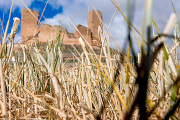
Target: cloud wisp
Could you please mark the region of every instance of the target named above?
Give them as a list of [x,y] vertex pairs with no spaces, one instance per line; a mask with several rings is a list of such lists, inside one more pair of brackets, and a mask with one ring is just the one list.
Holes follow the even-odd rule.
[[[10,8],[12,3],[12,0],[0,0],[1,5],[0,3],[0,9],[4,9],[3,10],[6,14],[7,12]],[[14,0],[13,8],[13,12],[15,9],[19,9],[19,11],[20,13],[22,9],[25,8],[22,2],[20,1],[22,0]],[[24,2],[26,6],[30,7],[32,3],[34,0],[23,0],[23,2]]]

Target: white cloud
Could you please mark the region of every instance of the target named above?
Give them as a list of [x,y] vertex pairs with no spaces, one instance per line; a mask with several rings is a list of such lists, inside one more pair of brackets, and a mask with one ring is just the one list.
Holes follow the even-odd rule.
[[[4,8],[3,9],[6,14],[7,10],[9,10],[11,8],[12,0],[0,0],[0,8]],[[21,10],[21,9],[25,8],[25,7],[21,1],[22,0],[14,0],[13,9],[13,10],[17,8],[19,8],[20,12]],[[25,5],[29,7],[32,3],[34,0],[24,0],[22,1],[26,4]]]
[[42,21],[42,23],[46,23],[52,25],[52,26],[55,25],[59,25],[60,21],[62,21],[63,15],[62,14],[58,14],[56,15],[52,18],[46,18],[46,21]]
[[62,6],[65,7],[71,2],[68,0],[48,0],[49,4],[52,5],[53,8],[58,9],[58,7]]
[[[72,18],[75,23],[76,24],[80,24],[86,26],[87,26],[87,22],[88,8],[89,6],[89,11],[93,10],[91,6],[91,2],[95,7],[96,9],[101,11],[103,16],[103,20],[106,26],[107,25],[108,25],[111,18],[115,9],[114,5],[112,4],[110,0],[91,0],[77,0],[71,1],[67,0],[65,1],[61,1],[61,0],[56,2],[55,0],[49,0],[49,4],[51,4],[53,6],[60,6],[60,4],[63,8],[63,12],[60,14],[55,15],[53,18],[47,18],[47,19],[52,25],[59,24],[59,20],[63,19],[62,18],[62,17],[67,18],[67,17],[71,19]],[[118,20],[122,21],[122,19],[120,16],[119,19],[116,15],[116,20]],[[48,23],[47,21],[43,21],[43,22]],[[121,0],[117,0],[119,1]]]
[[[47,21],[42,21],[42,23],[49,23],[52,25],[59,25],[59,24],[63,17],[66,18],[72,18],[75,24],[80,24],[86,26],[87,26],[87,22],[88,8],[90,12],[93,9],[91,5],[95,6],[96,9],[101,11],[103,16],[103,21],[106,27],[108,26],[112,16],[116,8],[115,7],[112,3],[111,0],[48,0],[50,5],[55,9],[57,9],[62,6],[63,12],[60,14],[58,14],[51,18],[47,18]],[[117,11],[109,29],[109,31],[116,40],[118,35],[118,43],[122,49],[124,44],[122,44],[126,41],[127,31],[127,25],[124,19],[119,11]],[[153,17],[157,23],[161,31],[165,28],[165,23],[159,18],[163,15],[168,19],[170,15],[173,11],[173,8],[170,0],[165,0],[162,2],[161,0],[157,0],[153,2]],[[143,14],[144,0],[134,0],[135,9],[132,11],[134,19],[131,19],[134,26],[141,32],[142,18]],[[11,4],[11,0],[0,0],[0,8],[5,7],[3,8],[9,9]],[[119,3],[121,2],[120,7],[125,15],[126,15],[126,6],[127,0],[116,0],[118,4]],[[15,0],[14,7],[15,8],[20,8],[20,9],[24,8],[24,6],[21,2],[20,0]],[[177,13],[180,9],[178,6],[180,3],[180,1],[176,0],[173,0],[175,4],[176,9]],[[23,0],[24,3],[29,7],[34,0]],[[137,43],[133,38],[133,43],[136,50],[138,50]],[[42,0],[38,0],[40,1],[47,2],[43,0]],[[69,32],[71,30],[67,27]],[[66,23],[65,19],[63,23]],[[74,31],[74,27],[71,26]],[[139,40],[141,40],[139,36],[138,35]],[[114,46],[116,45],[112,44],[114,48]]]
[[[53,6],[60,6],[60,4],[63,8],[63,12],[60,14],[55,15],[53,18],[47,18],[47,20],[42,22],[44,23],[48,23],[47,21],[52,25],[58,25],[63,16],[67,21],[67,16],[70,20],[72,18],[74,22],[76,25],[79,24],[86,26],[87,26],[87,22],[88,10],[89,8],[89,11],[93,10],[91,4],[98,10],[102,11],[103,21],[106,27],[108,27],[110,21],[116,8],[110,0],[69,0],[59,2],[55,2],[55,0],[49,0],[49,4]],[[110,26],[109,30],[112,36],[116,39],[118,38],[118,43],[122,49],[124,41],[126,37],[127,29],[127,25],[124,19],[120,13],[121,12],[117,11],[115,16]],[[122,1],[120,6],[124,13],[126,10],[126,0]],[[112,45],[115,49],[115,45],[112,41]],[[120,3],[121,0],[115,0],[119,3]],[[73,26],[71,25],[74,31],[75,30]],[[67,26],[68,31],[70,31],[70,30]],[[66,24],[66,21],[65,22]]]

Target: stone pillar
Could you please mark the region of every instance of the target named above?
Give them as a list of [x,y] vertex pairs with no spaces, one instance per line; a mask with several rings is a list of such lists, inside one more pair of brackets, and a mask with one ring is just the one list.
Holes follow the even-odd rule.
[[79,31],[79,32],[77,30],[76,33],[76,37],[78,40],[81,36],[79,33],[80,32],[84,38],[91,44],[92,42],[92,38],[91,34],[92,34],[90,29],[87,28],[87,27],[80,25],[78,25],[76,26]]
[[[88,28],[91,30],[92,34],[92,38],[94,42],[95,40],[97,45],[99,42],[98,43],[99,39],[98,30],[98,26],[102,27],[102,25],[100,21],[98,16],[97,15],[95,10],[93,10],[89,12],[88,15]],[[102,13],[99,11],[96,12],[99,14],[99,15],[102,20]]]
[[28,42],[30,41],[28,40],[32,40],[33,36],[36,38],[38,37],[38,31],[39,33],[38,28],[38,20],[37,20],[39,17],[39,13],[40,12],[36,11],[31,10],[31,11],[36,17],[36,18],[27,10],[29,9],[22,9],[21,18],[21,31],[22,41],[23,43]]

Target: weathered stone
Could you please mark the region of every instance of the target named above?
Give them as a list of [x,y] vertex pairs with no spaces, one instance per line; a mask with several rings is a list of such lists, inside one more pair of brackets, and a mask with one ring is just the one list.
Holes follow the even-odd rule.
[[101,43],[99,40],[95,39],[92,40],[92,45],[100,45]]
[[[56,40],[57,35],[60,29],[60,25],[59,27],[58,25],[52,26],[48,24],[42,24],[39,28],[40,33],[39,34],[39,40],[42,42],[46,42],[51,39]],[[61,34],[60,32],[61,36],[62,39],[63,36],[67,38],[68,37],[67,33],[68,35],[66,28],[61,28]]]
[[[52,37],[52,26],[48,24],[42,24],[39,28],[40,33],[39,34],[39,40],[42,42],[46,42],[51,39],[54,39]],[[56,32],[57,33],[53,33],[54,34],[58,33]]]
[[40,12],[36,11],[31,10],[31,11],[34,15],[34,16],[30,13],[28,9],[22,9],[21,22],[21,30],[22,42],[27,42],[28,40],[32,40],[33,36],[34,36],[36,39],[38,35],[37,35],[39,31],[38,30],[38,23],[39,13]]
[[[98,26],[102,27],[102,25],[100,21],[98,16],[97,15],[95,10],[93,10],[89,12],[88,15],[88,28],[91,30],[92,34],[92,38],[99,39],[98,30]],[[102,15],[100,11],[97,11],[97,12],[100,17],[100,19],[102,19]]]
[[77,30],[76,33],[76,37],[78,40],[81,36],[79,33],[80,32],[84,38],[91,44],[92,43],[91,36],[91,30],[86,27],[81,25],[78,25],[76,26],[79,31],[79,32]]
[[67,49],[66,46],[62,46],[61,49],[62,50],[66,50]]
[[[40,12],[31,10],[31,11],[36,17],[36,18],[30,13],[28,9],[23,9],[22,12],[21,29],[22,43],[32,42],[38,39],[42,42],[46,42],[51,39],[54,40],[56,40],[58,32],[59,34],[60,32],[60,39],[62,42],[62,38],[63,40],[62,44],[69,44],[76,45],[80,45],[79,41],[78,40],[80,36],[80,35],[76,30],[76,33],[68,33],[67,29],[66,28],[62,28],[59,26],[58,25],[52,26],[48,24],[42,24],[39,28],[38,25],[38,21],[39,13]],[[98,18],[95,11],[93,9],[88,15],[88,28],[84,26],[80,25],[77,25],[78,30],[79,30],[82,35],[90,44],[95,45],[99,45],[100,43],[98,33],[98,26],[100,26],[102,27],[101,23]],[[100,11],[97,11],[101,19],[102,19],[102,16]]]
[[75,34],[73,33],[68,33],[70,39],[71,38],[76,38]]

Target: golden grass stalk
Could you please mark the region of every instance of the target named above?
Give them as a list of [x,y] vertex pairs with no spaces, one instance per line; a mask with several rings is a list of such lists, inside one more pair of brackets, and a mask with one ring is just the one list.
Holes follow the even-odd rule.
[[53,74],[51,68],[49,68],[49,66],[46,62],[43,57],[36,48],[34,49],[41,60],[43,62],[49,73],[52,78],[52,82],[54,87],[57,98],[59,99],[60,96],[59,91],[58,84],[57,80]]
[[[120,100],[124,106],[127,112],[128,112],[128,110],[127,106],[124,101],[120,93],[119,92],[117,87],[115,86],[113,81],[110,77],[108,73],[104,68],[101,62],[96,55],[93,49],[92,50],[92,46],[87,42],[82,35],[72,22],[68,19],[76,29],[83,39],[82,38],[80,38],[81,40],[78,41],[82,41],[85,41],[88,46],[93,52],[100,65],[103,69],[105,73],[105,74],[102,72],[100,68],[89,54],[89,57],[96,66],[101,73],[105,78],[108,83],[115,89],[115,91],[117,94]],[[83,44],[85,43],[80,44],[82,45],[83,48]],[[128,61],[130,65],[132,64]],[[108,78],[106,76],[107,74]]]
[[[177,15],[175,14],[171,14],[171,15],[169,19],[168,23],[165,28],[163,32],[163,34],[168,34],[166,35],[170,34],[170,33],[172,30],[177,20]],[[168,63],[171,69],[175,75],[176,77],[177,75],[177,71],[176,71],[174,63],[171,56],[169,54],[168,58],[169,56]],[[163,43],[166,39],[166,37],[162,36],[161,39],[161,40]],[[168,51],[167,46],[165,42],[165,46],[167,53],[169,53],[169,49]]]
[[0,73],[1,87],[2,94],[3,100],[2,113],[3,117],[4,115],[6,120],[7,118],[7,105],[6,107],[7,103],[6,95],[5,86],[5,81],[3,73],[3,68],[2,64],[3,64],[2,60],[2,56],[4,48],[5,43],[8,30],[9,26],[9,23],[11,15],[12,8],[14,1],[15,0],[12,0],[11,9],[10,8],[9,18],[7,23],[6,28],[3,39],[2,45],[0,47],[1,48],[0,53]]
[[7,102],[6,99],[7,101],[6,96],[5,85],[5,81],[3,75],[4,77],[3,73],[2,60],[0,57],[0,72],[1,84],[1,88],[3,99],[3,106],[1,106],[2,108],[2,115],[5,116],[7,115],[7,104],[6,106]]
[[[81,44],[84,51],[84,53],[86,57],[88,64],[89,68],[88,66],[90,72],[93,79],[95,79],[95,77],[91,64],[89,56],[85,48],[85,44],[82,38],[81,37],[78,39]],[[97,87],[96,88],[96,91],[95,92],[97,93],[98,103],[100,104],[99,107],[101,107],[102,103],[101,96],[98,89],[97,88]],[[95,84],[97,83],[93,82],[94,86],[95,86],[98,86]]]

